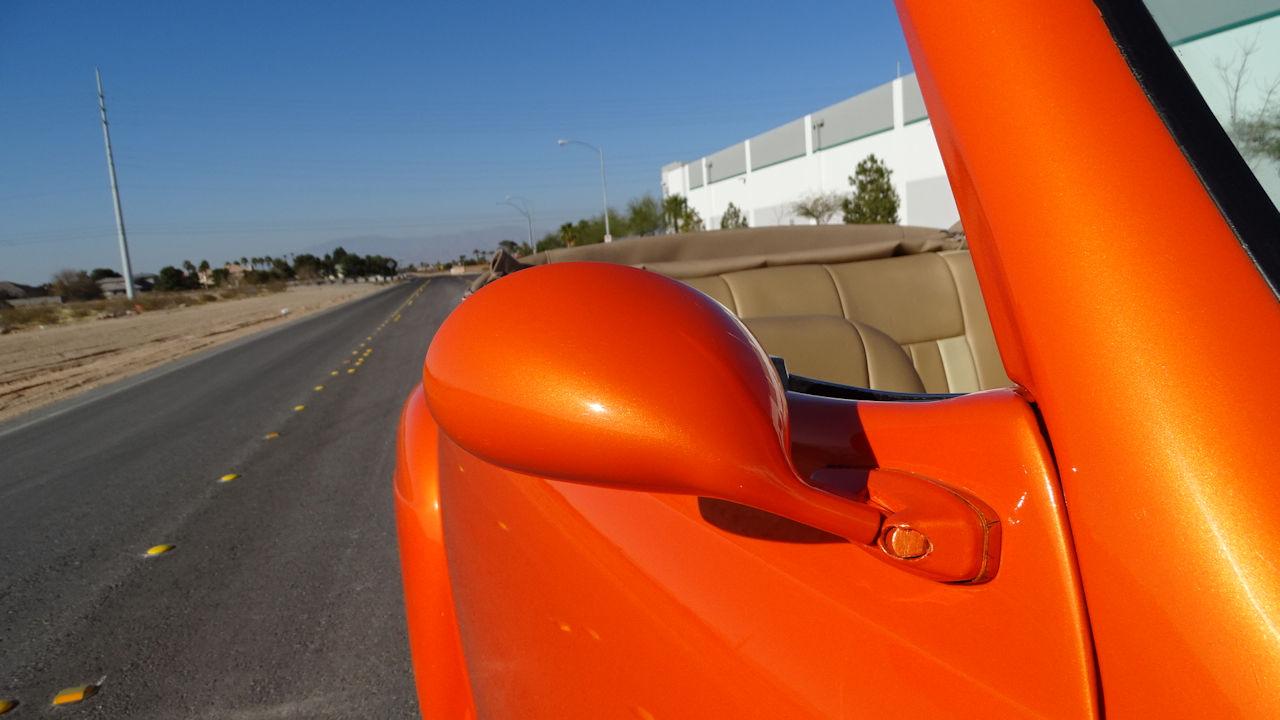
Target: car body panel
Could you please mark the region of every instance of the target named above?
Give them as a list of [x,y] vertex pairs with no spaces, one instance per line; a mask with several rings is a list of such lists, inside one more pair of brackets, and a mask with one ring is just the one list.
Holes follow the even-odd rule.
[[[484,717],[838,717],[876,714],[1088,717],[1272,715],[1280,705],[1280,576],[1271,557],[1280,538],[1280,508],[1270,475],[1280,463],[1280,447],[1270,436],[1280,424],[1280,306],[1135,77],[1095,4],[1082,0],[1047,4],[994,0],[958,9],[924,0],[897,2],[1007,372],[1020,388],[926,403],[854,403],[837,408],[789,395],[791,448],[805,473],[848,451],[850,465],[915,472],[971,494],[994,509],[1002,530],[998,571],[984,584],[946,584],[916,576],[862,548],[750,508],[692,497],[561,482],[508,470],[475,456],[425,422],[404,439],[423,448],[396,483],[411,486],[398,501],[402,532],[424,529],[427,541],[411,539],[401,552],[435,554],[405,563],[411,634],[434,633],[412,642],[424,714],[442,718],[435,692]],[[497,328],[466,352],[510,352]],[[568,292],[548,301],[563,312],[590,312]],[[514,305],[510,315],[540,319],[555,312]],[[582,443],[555,451],[608,454],[610,448]],[[405,417],[428,412],[418,393]],[[684,441],[681,452],[694,462],[698,445]],[[512,369],[529,359],[513,352]]]
[[411,652],[414,660],[419,706],[424,717],[460,719],[476,717],[458,630],[452,587],[447,578],[447,562],[439,500],[438,429],[426,406],[420,385],[409,397],[402,412],[397,447],[398,462],[394,483],[394,496]]
[[1275,715],[1280,701],[1280,581],[1273,554],[1280,541],[1280,507],[1274,486],[1280,447],[1271,436],[1280,424],[1280,306],[1126,63],[1095,4],[1088,2],[1031,3],[997,0],[956,8],[923,0],[898,0],[900,13],[1009,375],[1034,396],[1053,444],[1079,559],[1109,716]]
[[[943,584],[908,574],[863,549],[750,508],[685,496],[615,490],[539,479],[493,467],[441,437],[441,463],[452,467],[442,488],[446,539],[463,640],[481,716],[560,717],[850,717],[893,712],[912,717],[963,712],[1004,717],[1095,714],[1092,656],[1059,497],[1034,417],[1013,391],[994,391],[932,404],[848,403],[861,417],[866,439],[882,466],[930,473],[970,466],[966,487],[998,508],[1006,537],[1000,569],[994,580],[982,585]],[[829,418],[802,410],[792,417],[792,432],[816,446],[830,433]],[[923,423],[935,432],[929,453],[918,453]],[[952,434],[947,424],[962,419],[974,434]],[[1012,456],[1020,471],[990,470]],[[860,445],[846,445],[846,459],[857,460]],[[806,418],[821,421],[821,427],[805,428]]]
[[[410,400],[409,415],[431,408],[443,429],[427,483],[438,478],[447,572],[431,568],[451,592],[477,713],[485,717],[849,717],[872,713],[938,714],[952,708],[997,716],[1096,715],[1095,675],[1080,590],[1050,455],[1033,411],[1016,391],[1007,389],[918,403],[862,402],[782,393],[779,379],[758,344],[728,311],[691,288],[648,272],[613,265],[581,263],[533,268],[480,289],[444,322],[428,352],[423,393]],[[974,585],[923,578],[873,545],[860,544],[757,510],[705,496],[735,497],[751,472],[805,477],[832,468],[886,470],[944,484],[990,508],[999,532],[998,566]],[[882,499],[874,483],[865,499],[855,486],[826,486],[835,512],[861,511]],[[576,301],[596,313],[566,319],[554,311]],[[501,464],[576,479],[575,484],[502,468]],[[511,306],[529,313],[517,327],[504,322]],[[520,358],[521,375],[499,372],[508,358]],[[432,456],[409,461],[408,483]],[[688,496],[648,492],[657,487],[683,487]],[[596,316],[628,319],[625,323],[598,323]],[[405,497],[432,496],[411,487]]]

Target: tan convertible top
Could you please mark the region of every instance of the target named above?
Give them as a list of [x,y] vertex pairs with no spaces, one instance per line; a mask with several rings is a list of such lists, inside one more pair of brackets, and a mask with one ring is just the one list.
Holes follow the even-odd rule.
[[846,262],[963,248],[962,235],[940,229],[885,224],[869,225],[780,226],[628,238],[611,243],[550,250],[520,259],[522,263],[533,265],[561,262],[595,261],[625,264],[647,269],[674,278],[690,278],[763,267],[804,264]]

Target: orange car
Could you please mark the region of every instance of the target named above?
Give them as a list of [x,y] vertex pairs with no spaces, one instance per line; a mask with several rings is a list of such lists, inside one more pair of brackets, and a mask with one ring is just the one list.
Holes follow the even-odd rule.
[[395,488],[410,636],[422,712],[427,718],[1266,717],[1280,716],[1280,443],[1280,213],[1196,85],[1147,9],[1122,0],[953,3],[899,0],[899,10],[968,239],[906,227],[794,233],[802,248],[787,255],[766,239],[751,258],[730,260],[715,239],[654,239],[572,250],[490,283],[463,301],[438,331],[426,358],[423,383],[404,407]]

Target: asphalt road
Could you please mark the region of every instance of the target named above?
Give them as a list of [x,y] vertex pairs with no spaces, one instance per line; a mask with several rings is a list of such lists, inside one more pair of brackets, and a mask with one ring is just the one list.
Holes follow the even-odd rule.
[[[0,697],[20,701],[4,719],[52,717],[169,718],[417,718],[405,629],[392,503],[395,429],[402,402],[418,378],[430,338],[465,286],[458,278],[405,284],[118,384],[51,410],[38,411],[0,426]],[[99,692],[76,706],[53,707],[50,702],[62,688],[100,682]],[[170,543],[175,549],[149,558],[147,549]]]

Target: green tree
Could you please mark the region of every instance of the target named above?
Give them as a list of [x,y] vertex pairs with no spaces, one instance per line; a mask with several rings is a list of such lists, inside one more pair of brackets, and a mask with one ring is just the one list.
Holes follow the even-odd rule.
[[294,270],[286,260],[282,258],[271,258],[271,273],[275,276],[282,279],[291,279],[295,277]]
[[155,289],[159,291],[176,291],[186,289],[187,285],[187,279],[179,268],[172,266],[165,266],[160,269],[157,280],[155,284]]
[[746,228],[749,227],[746,216],[734,203],[730,202],[727,207],[720,221],[720,229],[726,229]]
[[537,242],[535,251],[542,252],[553,249],[565,247],[564,242],[558,232],[550,232]]
[[114,270],[109,268],[94,268],[89,274],[90,278],[95,281],[107,278],[118,278],[123,276]]
[[892,170],[874,155],[870,154],[856,165],[854,174],[849,177],[849,183],[853,188],[853,194],[842,201],[843,221],[849,224],[876,224],[880,223],[895,224],[899,221],[898,211],[900,204],[900,198],[891,181]]
[[72,301],[83,301],[101,298],[103,294],[102,290],[90,275],[82,270],[64,269],[53,275],[51,285],[52,293]]
[[652,195],[646,194],[638,198],[631,200],[627,205],[628,212],[626,220],[628,235],[641,236],[654,235],[662,232],[665,226],[663,207]]
[[686,197],[678,194],[665,197],[662,204],[665,223],[672,233],[700,231],[704,229],[704,223],[697,211],[690,206]]
[[325,273],[321,259],[312,254],[303,253],[305,254],[296,255],[293,260],[293,270],[296,277],[301,280],[314,280],[324,276]]
[[335,251],[335,259],[339,269],[344,277],[357,277],[367,275],[367,267],[363,257],[356,254],[343,253],[341,259],[337,259],[337,251]]

